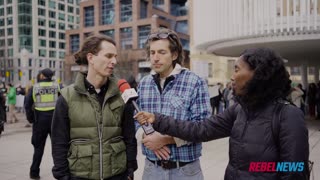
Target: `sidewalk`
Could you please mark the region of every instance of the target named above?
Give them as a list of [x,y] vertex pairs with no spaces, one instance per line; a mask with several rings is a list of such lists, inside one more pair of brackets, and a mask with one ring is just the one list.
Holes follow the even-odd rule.
[[[27,128],[23,126],[27,125],[27,121],[24,114],[20,113],[19,112],[18,117],[20,121],[17,123],[5,125],[5,131],[0,139],[0,174],[1,180],[15,180],[28,179],[29,175],[28,175],[33,152],[33,148],[30,142],[31,140],[31,135],[32,127]],[[223,180],[225,169],[229,159],[228,157],[229,137],[217,140],[203,143],[203,153],[200,159],[201,165],[205,179],[206,180]],[[307,125],[309,130],[310,160],[314,161],[313,173],[315,179],[320,179],[320,120],[307,120]],[[41,170],[40,175],[42,180],[53,180],[51,169],[53,165],[51,154],[51,143],[49,137],[46,144],[45,151],[41,165]],[[135,180],[141,180],[143,170],[145,157],[141,153],[141,146],[139,143],[138,148],[138,155],[137,157],[139,169],[135,173]]]
[[[12,135],[12,134],[24,132],[32,131],[32,125],[29,127],[25,127],[28,123],[27,118],[26,120],[26,115],[23,113],[17,113],[18,122],[9,124],[7,123],[6,123],[4,128],[4,132],[2,132],[2,136]],[[8,114],[7,112],[7,116],[8,118]]]

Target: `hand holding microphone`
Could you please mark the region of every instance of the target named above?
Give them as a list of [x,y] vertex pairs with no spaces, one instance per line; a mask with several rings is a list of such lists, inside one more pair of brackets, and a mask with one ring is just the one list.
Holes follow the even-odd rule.
[[[120,79],[118,82],[118,86],[120,90],[122,93],[122,99],[123,99],[125,103],[132,103],[134,107],[137,112],[140,112],[140,109],[135,100],[138,98],[138,95],[134,88],[131,88],[127,81],[123,79]],[[146,135],[152,134],[155,131],[150,123],[145,123],[141,125]],[[135,118],[137,116],[136,114]]]

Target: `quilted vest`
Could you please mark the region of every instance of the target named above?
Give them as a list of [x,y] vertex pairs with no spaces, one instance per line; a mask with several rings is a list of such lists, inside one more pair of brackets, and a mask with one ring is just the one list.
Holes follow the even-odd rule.
[[70,172],[73,176],[90,179],[105,179],[124,172],[126,169],[127,160],[126,155],[126,147],[122,137],[121,120],[124,107],[124,103],[122,99],[115,78],[109,78],[108,87],[102,108],[97,99],[95,94],[90,94],[86,89],[84,83],[85,74],[79,73],[76,80],[75,84],[61,90],[61,93],[68,105],[68,113],[70,121],[70,146],[68,155],[68,159]]

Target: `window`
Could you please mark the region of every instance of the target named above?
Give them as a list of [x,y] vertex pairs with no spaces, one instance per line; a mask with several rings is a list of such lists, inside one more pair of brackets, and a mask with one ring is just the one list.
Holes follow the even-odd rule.
[[84,26],[86,27],[90,27],[94,26],[94,7],[92,6],[88,6],[90,7],[85,7],[84,10]]
[[74,23],[74,16],[72,15],[68,15],[68,22],[73,23]]
[[61,42],[59,42],[59,49],[65,49],[65,43]]
[[[7,54],[8,52],[8,57],[13,57],[13,53],[14,55],[13,50],[14,49],[8,49]],[[13,63],[12,62],[12,64],[13,64]]]
[[29,61],[29,67],[32,67],[32,59],[29,59],[28,63]]
[[39,40],[39,45],[42,47],[46,47],[46,40],[40,39]]
[[6,36],[5,35],[5,29],[0,29],[0,37]]
[[7,4],[11,4],[12,2],[12,0],[7,0]]
[[145,44],[151,29],[151,26],[149,25],[147,26],[140,26],[138,27],[139,33],[139,37],[138,48],[144,48],[144,46]]
[[18,14],[26,14],[31,15],[32,11],[32,9],[31,5],[30,5],[23,3],[24,4],[19,4],[18,7]]
[[0,16],[4,16],[4,8],[0,8]]
[[45,4],[46,0],[38,0],[38,5],[43,6],[47,5],[46,4],[46,2]]
[[68,0],[68,4],[69,3],[73,4],[74,0]]
[[8,17],[7,20],[7,25],[12,25],[13,23],[13,18],[12,17]]
[[107,24],[113,24],[114,22],[115,11],[114,6],[114,0],[102,0],[101,4],[102,8],[101,6],[102,11],[101,16],[101,23],[102,25]]
[[21,25],[23,24],[27,26],[31,26],[32,24],[32,17],[27,15],[19,15],[18,20],[18,24]]
[[58,5],[58,9],[62,11],[66,10],[65,9],[65,5],[64,4],[60,4],[60,2]]
[[130,0],[121,0],[120,3],[121,3],[120,6],[120,20],[121,22],[125,22],[132,21],[132,1]]
[[13,29],[12,28],[8,28],[7,31],[8,35],[13,35]]
[[64,22],[65,18],[65,14],[61,13],[59,13],[59,17],[58,18],[59,20],[63,20]]
[[49,27],[52,28],[56,28],[56,22],[54,21],[49,20]]
[[154,4],[152,4],[154,8],[161,9],[159,10],[164,10],[164,0],[153,0],[152,3]]
[[45,9],[38,8],[38,15],[41,16],[45,16]]
[[181,41],[182,46],[184,50],[190,50],[189,45],[189,40],[184,39],[180,39]]
[[53,0],[49,0],[49,8],[54,9],[56,8],[56,4]]
[[300,75],[300,67],[291,67],[291,75]]
[[[30,49],[32,45],[32,38],[29,36],[21,36],[19,37],[20,45],[21,47],[25,47],[26,49]],[[30,51],[31,53],[32,48]]]
[[4,19],[0,19],[0,26],[4,26],[5,22]]
[[113,29],[111,30],[100,31],[100,33],[108,36],[112,38],[113,40],[114,38],[114,30]]
[[56,17],[56,13],[52,11],[49,11],[49,17],[51,18],[55,18]]
[[65,33],[59,33],[59,39],[60,39],[64,40],[65,38]]
[[39,56],[42,57],[46,57],[46,50],[42,49],[39,49]]
[[56,42],[54,41],[49,41],[49,47],[52,48],[56,48]]
[[9,39],[8,40],[8,46],[13,46],[13,39],[11,38]]
[[140,19],[148,18],[147,17],[147,13],[148,1],[142,0],[140,2]]
[[128,27],[129,28],[121,28],[120,31],[121,47],[123,49],[131,49],[132,47],[132,28]]
[[185,21],[177,21],[175,29],[176,32],[185,33],[183,34],[188,34],[188,24],[187,20],[183,20]]
[[4,47],[5,43],[5,40],[3,39],[1,40],[0,41],[0,47]]
[[7,7],[7,15],[13,14],[12,13],[12,7],[10,6],[11,7]]
[[41,26],[47,26],[45,25],[46,21],[45,19],[44,19],[39,18],[38,21],[38,25]]
[[56,58],[56,51],[49,51],[49,57],[54,58]]
[[59,29],[61,30],[65,30],[65,23],[59,23]]
[[175,0],[171,0],[170,13],[171,15],[178,16],[186,16],[188,13],[188,9],[186,5],[187,0],[181,0],[179,1]]
[[43,65],[43,60],[41,59],[39,59],[39,67],[42,67]]
[[69,13],[73,13],[74,8],[70,6],[68,6],[68,11]]
[[46,35],[46,30],[42,29],[39,29],[38,31],[38,35],[41,36],[45,37]]
[[[60,59],[64,59],[65,55],[65,52],[59,52],[59,57]],[[59,66],[61,69],[61,63],[60,61]]]
[[56,32],[54,31],[49,31],[49,37],[52,38],[56,38]]
[[30,27],[24,26],[20,26],[19,29],[19,34],[22,35],[26,35],[31,36],[32,34],[32,28]]
[[70,49],[71,53],[73,53],[77,51],[78,51],[80,45],[79,38],[80,40],[79,35],[70,35]]

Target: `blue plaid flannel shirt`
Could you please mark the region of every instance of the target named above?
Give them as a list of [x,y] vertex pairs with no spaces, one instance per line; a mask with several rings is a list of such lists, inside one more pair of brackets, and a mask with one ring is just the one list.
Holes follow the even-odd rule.
[[[182,70],[179,74],[173,75],[174,79],[167,84],[161,94],[152,75],[148,75],[141,80],[138,87],[138,92],[139,98],[137,102],[142,111],[145,111],[153,113],[159,113],[174,117],[175,119],[191,121],[198,121],[203,120],[211,116],[211,109],[207,84],[203,79],[188,70]],[[201,143],[190,143],[192,144],[185,145],[178,148],[175,144],[167,145],[170,149],[171,152],[169,161],[175,161],[188,162],[196,160],[201,156],[201,151],[202,147]],[[153,160],[158,160],[156,156],[152,151],[148,149],[142,144],[142,153],[147,156],[148,159]],[[136,129],[140,128],[140,124],[136,122]]]

